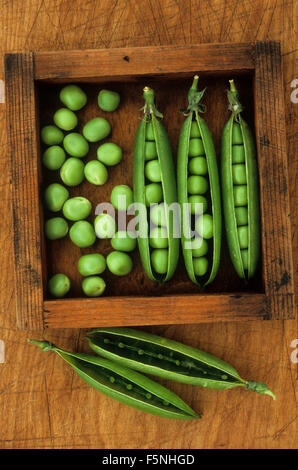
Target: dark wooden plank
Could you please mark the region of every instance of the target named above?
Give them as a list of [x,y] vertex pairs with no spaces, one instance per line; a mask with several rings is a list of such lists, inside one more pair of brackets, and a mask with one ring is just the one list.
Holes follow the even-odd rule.
[[14,244],[15,289],[17,310],[17,326],[22,329],[37,329],[43,327],[42,310],[43,300],[42,285],[41,245],[38,180],[38,153],[39,143],[37,138],[34,81],[33,73],[34,69],[32,52],[24,54],[8,54],[5,58],[5,71],[7,123],[8,136],[10,145],[11,179],[13,222],[12,228]]
[[256,63],[255,82],[256,131],[260,180],[262,225],[262,238],[263,268],[266,296],[268,317],[274,319],[294,318],[295,314],[293,270],[289,197],[285,117],[283,83],[280,46],[279,42],[269,41],[271,42],[257,42],[255,48],[255,59]]
[[200,71],[252,70],[254,66],[253,45],[249,43],[239,44],[207,44],[180,46],[161,46],[94,50],[50,52],[35,52],[35,78],[39,80],[49,79],[70,80],[92,79],[102,77],[127,77],[155,74],[193,73]]

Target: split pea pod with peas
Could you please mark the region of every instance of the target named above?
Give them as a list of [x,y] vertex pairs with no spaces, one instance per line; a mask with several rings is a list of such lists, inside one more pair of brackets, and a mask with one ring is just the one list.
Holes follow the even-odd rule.
[[255,145],[253,136],[249,127],[242,117],[241,113],[243,109],[239,100],[238,93],[233,80],[230,80],[230,90],[228,90],[229,110],[233,113],[223,129],[222,138],[221,177],[224,216],[227,240],[231,259],[235,269],[239,277],[249,279],[254,275],[258,262],[260,250],[260,226],[259,203],[258,174]]
[[[156,107],[154,101],[154,91],[145,86],[143,95],[145,100],[144,111],[144,116],[138,128],[135,139],[133,158],[133,179],[134,201],[139,219],[138,245],[143,268],[150,279],[162,283],[171,279],[175,271],[179,255],[179,238],[174,236],[174,212],[171,208],[171,204],[177,202],[177,193],[174,167],[169,139],[166,131],[159,118],[163,117]],[[150,226],[153,224],[164,227],[164,231],[154,232],[158,234],[163,234],[166,238],[165,248],[155,249],[154,245],[150,243]]]
[[54,351],[67,363],[71,366],[74,370],[87,384],[106,395],[122,403],[143,411],[162,417],[182,420],[200,418],[201,416],[194,411],[178,396],[173,392],[143,375],[133,370],[112,361],[83,353],[72,353],[59,348],[47,341],[28,340],[29,342],[39,347],[44,351]]
[[[221,209],[219,177],[215,149],[210,131],[205,121],[199,113],[204,111],[204,107],[200,102],[206,89],[198,92],[198,76],[195,76],[188,94],[188,109],[183,113],[187,116],[183,124],[180,135],[178,148],[177,171],[178,200],[181,208],[181,241],[185,265],[189,277],[193,282],[202,287],[212,282],[216,275],[220,260],[221,236]],[[194,238],[191,233],[196,234]]]

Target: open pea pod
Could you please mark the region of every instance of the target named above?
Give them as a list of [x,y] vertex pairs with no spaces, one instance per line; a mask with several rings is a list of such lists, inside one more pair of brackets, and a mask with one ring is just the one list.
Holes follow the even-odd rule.
[[230,389],[239,386],[263,394],[267,394],[275,398],[274,394],[270,391],[266,385],[258,382],[243,380],[232,366],[224,361],[203,351],[166,338],[142,331],[128,328],[111,327],[96,329],[88,333],[87,339],[92,350],[98,354],[123,365],[142,372],[185,383],[220,390]]
[[[175,173],[170,144],[166,130],[160,120],[162,116],[157,110],[154,103],[154,93],[152,89],[145,87],[144,92],[145,103],[144,110],[144,117],[138,127],[134,143],[133,162],[133,179],[134,201],[139,220],[138,229],[138,245],[142,264],[146,273],[150,279],[161,283],[169,280],[174,274],[177,264],[179,256],[179,236],[174,237],[175,217],[175,212],[171,209],[171,205],[177,202],[177,193]],[[165,226],[167,233],[167,247],[161,250],[166,250],[155,254],[160,255],[161,262],[158,266],[152,262],[154,249],[150,244],[150,211],[154,204],[158,204],[163,203],[165,210]],[[154,183],[160,191],[160,197],[150,201],[146,195],[146,191],[152,182],[145,173],[145,168],[148,163],[155,165],[160,173],[159,181]],[[146,156],[146,145],[154,145],[156,154],[148,160]]]
[[234,82],[231,79],[228,94],[229,105],[232,115],[223,130],[222,137],[221,176],[224,217],[227,239],[231,260],[239,277],[249,279],[253,276],[257,268],[260,252],[260,225],[259,202],[258,172],[254,139],[249,127],[241,116],[242,108]]
[[205,91],[197,91],[198,77],[196,75],[188,94],[189,105],[185,113],[187,117],[181,129],[178,148],[177,169],[177,177],[178,199],[181,209],[181,241],[185,265],[190,279],[196,284],[202,287],[212,282],[217,274],[220,260],[221,238],[221,207],[219,177],[215,149],[210,131],[204,119],[199,114],[205,108],[199,103]]
[[72,353],[59,348],[49,342],[45,341],[30,340],[29,342],[38,346],[44,351],[54,351],[73,368],[78,375],[89,385],[106,395],[120,402],[146,412],[163,417],[177,419],[191,419],[198,418],[201,416],[196,413],[179,397],[174,393],[168,389],[146,377],[141,374],[109,360],[82,353]]

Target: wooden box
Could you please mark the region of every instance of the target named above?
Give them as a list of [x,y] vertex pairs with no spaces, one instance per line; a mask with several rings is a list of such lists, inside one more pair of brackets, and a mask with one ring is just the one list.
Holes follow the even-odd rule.
[[[19,53],[5,55],[7,114],[7,125],[11,148],[11,186],[12,190],[15,285],[17,304],[17,326],[22,329],[113,326],[128,325],[181,324],[229,320],[254,319],[285,319],[294,317],[294,295],[289,206],[285,120],[280,44],[272,41],[243,44],[219,44],[54,52]],[[80,124],[97,115],[106,115],[97,108],[96,97],[101,87],[118,90],[123,98],[119,110],[107,116],[113,127],[112,139],[124,149],[124,162],[110,170],[108,183],[100,188],[86,182],[70,191],[71,195],[85,195],[94,204],[109,198],[112,187],[118,184],[132,184],[132,149],[135,132],[141,116],[142,90],[145,85],[152,86],[156,92],[158,107],[164,114],[164,123],[169,133],[175,159],[180,128],[184,119],[179,110],[185,106],[187,93],[194,73],[200,74],[200,87],[208,86],[204,102],[207,106],[206,119],[213,135],[219,161],[221,131],[229,116],[226,94],[228,79],[235,78],[245,108],[244,117],[255,131],[258,155],[262,233],[262,257],[257,274],[252,281],[246,283],[238,278],[232,266],[223,237],[220,269],[214,282],[202,292],[188,280],[182,259],[173,280],[161,286],[148,280],[141,267],[137,251],[133,254],[135,267],[129,276],[120,278],[104,273],[107,284],[106,296],[97,299],[83,298],[81,292],[81,277],[76,269],[81,250],[68,239],[51,242],[45,241],[42,193],[46,184],[59,176],[46,174],[41,166],[40,127],[52,122],[53,112],[60,106],[58,97],[61,84],[79,82],[89,95],[89,104],[78,113]],[[57,300],[49,298],[46,288],[48,275],[62,271],[71,278],[72,288],[68,298]],[[106,254],[112,250],[107,240],[97,242],[95,250]],[[95,158],[96,144],[92,144],[89,159]]]

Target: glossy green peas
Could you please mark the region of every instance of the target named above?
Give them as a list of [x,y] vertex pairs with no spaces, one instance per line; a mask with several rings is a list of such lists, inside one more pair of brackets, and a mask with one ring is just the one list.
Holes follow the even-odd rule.
[[238,237],[239,241],[240,249],[244,249],[248,248],[248,237],[249,235],[248,230],[248,226],[239,226],[237,230],[238,232]]
[[205,257],[196,257],[198,258],[194,258],[193,261],[194,271],[197,276],[203,276],[207,273],[208,269],[208,259]]
[[235,210],[235,214],[237,226],[249,225],[248,224],[248,211],[247,207],[236,207]]
[[110,134],[111,130],[111,126],[107,120],[101,117],[96,117],[87,122],[83,128],[83,137],[90,142],[97,142],[105,138]]
[[145,142],[145,160],[147,161],[152,160],[157,158],[157,152],[156,143],[153,141],[147,141],[149,142]]
[[84,197],[78,196],[76,197],[70,198],[64,203],[63,210],[63,214],[67,219],[72,221],[76,221],[84,219],[90,215],[92,207],[91,202]]
[[240,125],[239,124],[235,122],[233,126],[232,135],[232,141],[233,145],[238,144],[236,145],[243,144],[243,139]]
[[205,157],[195,157],[191,159],[189,163],[189,172],[195,175],[206,175],[208,174],[207,161]]
[[132,232],[122,231],[117,231],[111,240],[111,244],[114,249],[114,250],[118,251],[131,252],[135,250],[137,241]]
[[156,227],[151,230],[150,235],[150,246],[153,248],[159,249],[163,249],[168,248],[168,234],[166,228],[162,227]]
[[64,162],[66,157],[64,149],[62,147],[55,145],[48,147],[43,154],[42,159],[43,165],[47,168],[51,170],[56,170],[60,168]]
[[248,249],[241,249],[241,256],[244,270],[248,270]]
[[60,170],[60,176],[63,182],[68,186],[76,186],[80,184],[84,179],[84,165],[82,161],[77,158],[76,158],[70,157],[72,158],[68,158],[62,166]]
[[246,174],[246,168],[244,164],[234,164],[236,165],[232,165],[233,181],[234,184],[238,185],[242,185],[247,183]]
[[233,164],[240,163],[244,163],[245,161],[245,153],[244,146],[242,145],[233,145],[232,148],[232,162]]
[[68,198],[69,196],[69,192],[65,187],[58,183],[53,183],[48,186],[45,191],[45,201],[47,208],[53,212],[57,212],[61,210],[63,206],[63,205]]
[[192,256],[195,257],[201,257],[205,256],[208,252],[208,245],[207,241],[202,238],[196,238],[192,243]]
[[106,260],[108,269],[110,270],[110,272],[118,276],[123,276],[127,275],[132,271],[133,265],[131,257],[127,254],[119,251],[113,251],[108,255]]
[[55,124],[60,128],[66,131],[70,131],[76,127],[78,123],[78,119],[75,113],[67,108],[62,108],[58,110],[54,113],[53,119]]
[[48,282],[48,290],[53,297],[60,298],[64,297],[69,291],[70,289],[70,279],[65,274],[59,273],[60,274],[53,275]]
[[233,187],[234,197],[234,204],[236,207],[239,206],[246,206],[248,202],[247,195],[247,185],[238,185]]
[[80,257],[78,263],[78,269],[79,273],[83,276],[90,276],[100,274],[106,269],[106,263],[105,259],[103,255],[98,253],[95,253],[91,254],[87,254]]
[[200,195],[193,195],[188,198],[188,202],[190,205],[190,211],[193,215],[205,213],[208,205],[207,200],[204,196]]
[[168,249],[154,249],[151,254],[151,261],[153,269],[159,274],[164,274],[167,272],[168,266]]
[[192,121],[190,131],[190,138],[196,138],[201,137],[201,134],[198,125],[196,121]]
[[69,232],[70,237],[73,243],[79,247],[82,248],[88,247],[94,244],[96,237],[94,229],[90,223],[86,221],[76,221],[72,226]]
[[150,206],[150,204],[154,204],[159,203],[162,201],[163,197],[162,188],[161,184],[157,183],[151,183],[145,186],[145,196],[146,206]]
[[114,143],[108,142],[109,143],[105,143],[98,147],[97,152],[97,156],[98,160],[108,166],[113,166],[117,164],[121,161],[122,157],[122,150],[118,145]]
[[110,214],[102,213],[97,216],[94,221],[94,225],[96,234],[98,238],[104,239],[111,238],[115,235],[116,231],[116,224],[115,220]]
[[117,210],[122,211],[127,211],[128,207],[132,205],[133,201],[133,194],[132,190],[129,186],[125,185],[119,185],[114,187],[111,193],[111,202],[114,208],[115,207]]
[[50,146],[59,144],[63,141],[64,135],[62,131],[57,127],[53,125],[49,125],[44,127],[41,129],[41,139],[43,143]]
[[53,217],[55,218],[48,219],[45,224],[45,233],[47,238],[51,240],[54,240],[62,238],[67,235],[68,231],[68,225],[65,219],[61,217]]
[[145,135],[146,141],[153,141],[155,140],[153,127],[152,122],[149,122],[146,127],[146,131]]
[[188,177],[187,184],[188,193],[193,195],[198,194],[205,194],[208,190],[208,181],[205,177],[197,175],[193,175]]
[[209,239],[213,237],[213,217],[209,214],[204,214],[197,219],[195,225],[196,230],[199,235],[200,236],[205,239]]
[[150,209],[150,218],[153,223],[158,226],[166,226],[167,224],[167,220],[165,207],[163,203],[152,206]]
[[192,157],[200,156],[205,154],[205,152],[203,144],[202,139],[198,138],[191,138],[189,142],[189,155]]
[[97,297],[101,296],[104,292],[106,287],[106,283],[105,282],[101,277],[97,276],[86,277],[82,282],[82,289],[85,295],[89,297]]
[[73,111],[75,111],[79,110],[84,107],[87,102],[87,96],[85,93],[79,86],[75,85],[68,85],[64,87],[63,87],[61,91],[60,92],[60,99],[61,101],[65,106]]
[[161,173],[160,164],[158,160],[157,159],[155,160],[149,161],[145,166],[145,175],[148,180],[154,182],[161,182]]
[[73,157],[82,158],[86,156],[89,150],[89,145],[85,138],[80,134],[78,133],[73,132],[65,136],[64,140],[63,141],[63,145],[67,153]]
[[108,172],[106,168],[102,163],[97,160],[92,160],[87,163],[86,164],[84,168],[84,173],[86,180],[95,185],[101,185],[105,184],[108,179]]
[[119,105],[120,101],[120,96],[117,92],[103,89],[99,92],[98,97],[98,106],[104,111],[115,111]]

